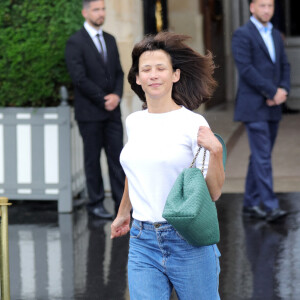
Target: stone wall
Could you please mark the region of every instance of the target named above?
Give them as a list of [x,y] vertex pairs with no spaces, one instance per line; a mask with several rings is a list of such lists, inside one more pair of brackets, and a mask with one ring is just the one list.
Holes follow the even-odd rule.
[[189,41],[189,45],[197,51],[204,54],[203,29],[203,16],[201,13],[198,0],[172,1],[172,0],[168,2],[169,14],[169,29],[174,32],[189,35],[192,39]]
[[[124,73],[124,91],[121,104],[122,116],[124,127],[124,143],[126,143],[127,139],[125,127],[125,120],[128,115],[133,112],[141,109],[142,103],[135,94],[134,94],[129,85],[127,79],[128,72],[131,65],[131,52],[135,43],[141,40],[143,36],[143,19],[142,0],[106,0],[106,20],[103,29],[108,32],[114,35],[117,41],[122,66]],[[108,197],[110,194],[110,188],[108,170],[104,150],[101,156],[101,166],[103,174],[103,179],[105,190]]]
[[126,116],[132,112],[141,109],[141,102],[132,91],[127,80],[127,76],[131,63],[131,52],[134,44],[142,39],[143,35],[143,21],[142,0],[106,0],[106,8],[107,14],[105,24],[103,29],[116,37],[119,49],[121,62],[124,73],[124,90],[122,102],[122,113],[124,121]]
[[[200,7],[200,0],[190,0],[180,1],[168,0],[169,18],[169,29],[170,31],[191,36],[191,38],[188,43],[191,47],[203,55],[205,53],[204,49],[203,18]],[[199,109],[198,112],[201,113],[204,111],[205,107],[203,104]]]

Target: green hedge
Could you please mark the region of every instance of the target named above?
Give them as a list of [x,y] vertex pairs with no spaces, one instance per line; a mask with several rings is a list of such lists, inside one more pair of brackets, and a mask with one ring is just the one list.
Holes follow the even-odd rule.
[[71,86],[71,82],[65,66],[64,53],[65,46],[67,38],[82,26],[83,20],[81,13],[82,0],[0,0],[0,106],[56,106],[59,102],[59,89],[61,85]]

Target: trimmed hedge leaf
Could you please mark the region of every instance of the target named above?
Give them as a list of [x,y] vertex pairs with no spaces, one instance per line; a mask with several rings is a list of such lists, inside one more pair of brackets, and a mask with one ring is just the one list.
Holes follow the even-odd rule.
[[70,87],[71,81],[66,68],[64,56],[65,44],[70,35],[80,28],[83,23],[83,19],[81,15],[82,0],[1,0],[0,7],[0,106],[31,106],[35,107],[40,106],[56,106],[59,102],[59,88],[63,85]]

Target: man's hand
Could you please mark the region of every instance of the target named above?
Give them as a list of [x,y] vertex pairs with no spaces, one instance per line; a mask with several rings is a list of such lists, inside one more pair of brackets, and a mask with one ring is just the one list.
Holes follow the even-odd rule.
[[282,88],[278,88],[276,93],[273,99],[267,99],[266,102],[268,106],[270,106],[279,105],[283,103],[287,100],[287,96],[288,94],[286,90]]
[[105,103],[105,109],[108,111],[113,111],[118,105],[120,101],[120,99],[118,95],[114,94],[109,94],[104,97]]
[[277,104],[271,99],[267,99],[266,102],[267,105],[270,106],[274,106]]

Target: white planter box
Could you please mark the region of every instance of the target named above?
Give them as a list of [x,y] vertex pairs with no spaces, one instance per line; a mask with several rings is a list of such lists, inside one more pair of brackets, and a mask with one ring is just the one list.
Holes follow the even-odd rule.
[[82,143],[73,114],[73,108],[66,106],[59,106],[51,108],[0,108],[0,196],[4,196],[12,200],[58,200],[58,211],[64,213],[72,212],[73,208],[72,197],[83,191],[85,186]]

